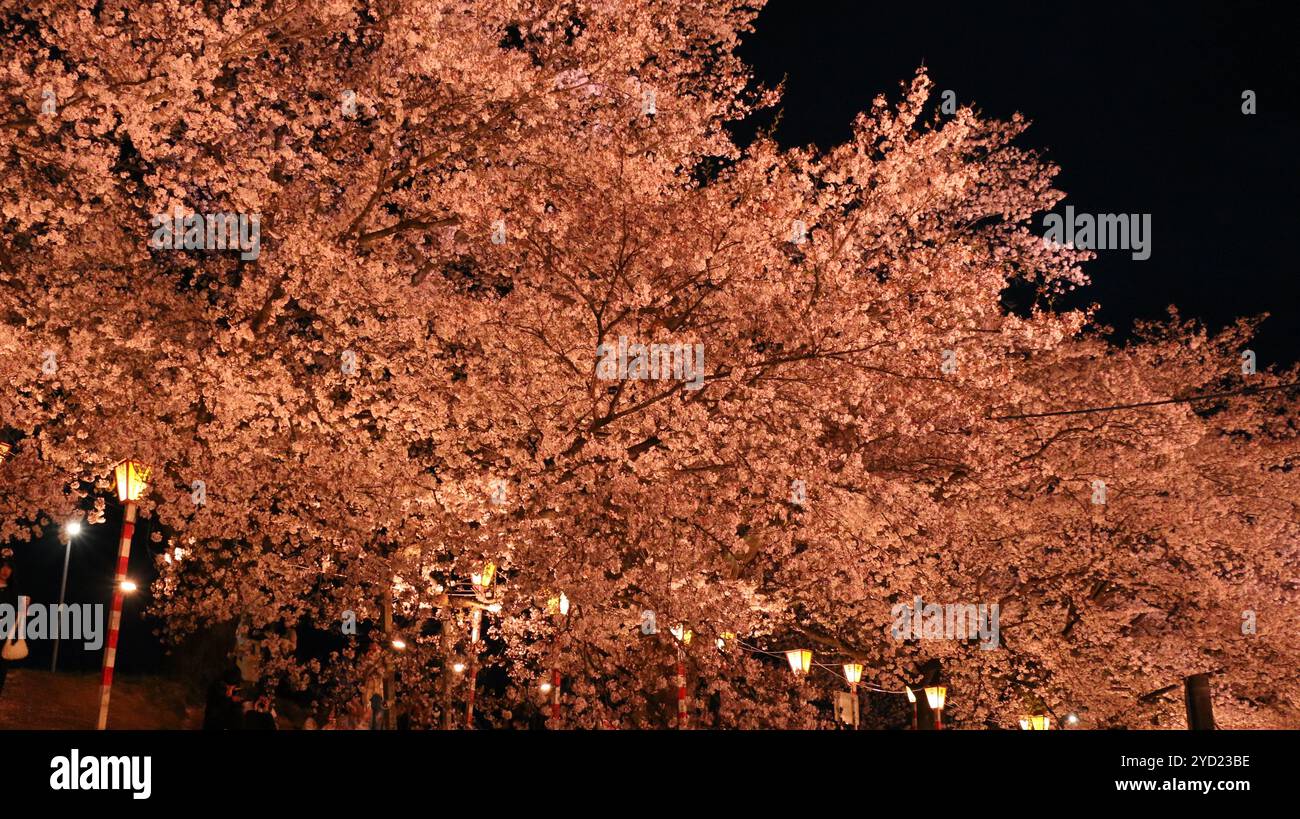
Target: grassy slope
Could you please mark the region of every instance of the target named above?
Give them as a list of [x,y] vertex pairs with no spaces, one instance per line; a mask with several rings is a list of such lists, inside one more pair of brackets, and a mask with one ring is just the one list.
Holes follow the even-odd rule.
[[[58,674],[26,668],[10,669],[4,692],[0,696],[0,730],[58,730],[95,729],[99,703],[99,674]],[[187,701],[185,690],[180,684],[156,677],[135,677],[119,675],[114,679],[108,728],[145,730],[198,728],[201,724],[202,706],[197,700]]]

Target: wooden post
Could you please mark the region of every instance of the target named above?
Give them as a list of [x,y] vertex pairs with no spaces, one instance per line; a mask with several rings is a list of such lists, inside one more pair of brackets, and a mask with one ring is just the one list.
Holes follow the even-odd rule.
[[1187,726],[1189,730],[1215,730],[1208,674],[1197,674],[1185,677],[1185,701],[1187,717]]

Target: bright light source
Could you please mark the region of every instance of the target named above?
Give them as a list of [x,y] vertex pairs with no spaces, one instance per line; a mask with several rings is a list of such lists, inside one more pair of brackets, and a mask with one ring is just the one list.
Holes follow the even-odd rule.
[[115,475],[118,497],[121,502],[134,502],[140,500],[147,488],[152,468],[131,460],[124,460],[115,467]]
[[401,651],[405,650],[408,647],[405,641],[399,638],[394,638],[391,642],[392,647],[396,650]]
[[464,663],[458,662],[452,665],[452,669],[455,673],[459,674],[464,672],[465,668]]
[[916,704],[917,700],[915,695],[913,691],[909,686],[905,686],[907,696],[909,703]]
[[488,606],[487,609],[490,613],[500,613],[502,609],[501,603],[493,603]]
[[65,530],[68,535],[74,537],[80,534],[82,530],[82,524],[78,521],[70,521],[65,525]]
[[540,689],[541,693],[545,694],[549,694],[552,690],[552,684],[549,682],[544,682],[540,684]]
[[944,707],[946,700],[946,686],[932,686],[925,688],[925,693],[931,709],[936,710],[940,710]]
[[128,580],[123,580],[119,587],[123,593],[133,593],[138,590],[138,586],[134,581]]
[[1066,720],[1067,724],[1072,725],[1077,725],[1080,720],[1076,713],[1071,713],[1067,715]]
[[558,596],[549,598],[546,605],[547,614],[553,616],[557,614],[561,616],[567,616],[570,608],[570,602],[565,594],[562,591]]
[[1043,715],[1027,715],[1020,718],[1019,722],[1021,730],[1050,730],[1050,717]]
[[798,676],[806,675],[810,670],[812,662],[812,651],[804,648],[785,651],[787,660],[793,672]]
[[844,663],[843,669],[847,682],[852,685],[858,684],[861,680],[864,667],[859,663]]

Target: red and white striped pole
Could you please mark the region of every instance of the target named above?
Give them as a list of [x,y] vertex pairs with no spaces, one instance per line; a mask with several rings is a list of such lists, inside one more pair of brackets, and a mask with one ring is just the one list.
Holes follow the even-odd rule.
[[561,592],[558,597],[548,601],[548,606],[556,620],[557,632],[553,638],[554,642],[552,650],[554,654],[551,683],[552,687],[551,721],[554,728],[559,728],[561,689],[561,677],[558,665],[562,645],[561,636],[558,632],[562,624],[567,624],[567,617],[570,605],[567,596]]
[[687,696],[685,667],[682,653],[679,649],[676,667],[677,697],[677,726],[679,730],[685,730],[688,726]]
[[561,713],[560,708],[560,699],[561,677],[560,672],[558,668],[552,668],[552,693],[551,716],[555,728],[559,728],[559,721]]
[[470,647],[470,658],[468,679],[469,687],[467,698],[465,725],[466,730],[473,730],[473,716],[476,694],[476,680],[482,613],[480,609],[475,609],[472,614],[472,621]]
[[120,540],[108,639],[106,644],[103,665],[97,730],[106,730],[118,639],[124,595],[123,585],[125,581],[136,517],[136,502],[128,500],[125,504],[123,526]]

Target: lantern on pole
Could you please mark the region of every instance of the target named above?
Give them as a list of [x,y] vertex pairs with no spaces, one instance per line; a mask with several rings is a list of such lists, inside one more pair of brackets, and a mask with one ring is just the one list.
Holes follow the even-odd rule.
[[861,680],[864,667],[859,663],[851,662],[843,664],[843,671],[850,688],[848,720],[855,730],[859,727],[860,719],[860,711],[858,695],[858,686]]
[[0,442],[0,463],[3,463],[10,455],[13,449],[12,445],[6,442]]
[[137,503],[147,490],[151,468],[128,458],[115,466],[115,480],[118,498],[124,504],[124,514],[114,586],[114,593],[110,619],[108,640],[105,647],[101,682],[100,705],[97,726],[98,730],[106,730],[124,594],[135,589],[135,584],[126,579],[131,544],[137,512]]
[[787,660],[793,673],[798,677],[804,677],[809,673],[812,663],[813,651],[806,649],[794,649],[785,651]]
[[[561,713],[561,675],[558,666],[558,649],[553,648],[556,654],[557,663],[552,666],[551,693],[551,717],[557,728]],[[546,607],[547,613],[555,619],[558,625],[563,618],[567,618],[570,608],[569,601],[565,593],[561,592],[556,596],[548,599]]]
[[493,595],[493,586],[497,569],[496,565],[493,561],[489,560],[484,563],[482,570],[471,575],[471,583],[477,596],[484,599],[491,599]]
[[928,703],[935,715],[935,726],[936,730],[942,730],[942,710],[946,701],[946,686],[931,686],[924,689]]
[[864,667],[861,663],[844,663],[843,669],[847,682],[855,689],[860,682]]
[[546,605],[547,614],[553,617],[566,617],[570,608],[570,602],[565,594],[562,591],[558,596],[554,596],[549,598]]
[[1019,722],[1021,730],[1049,730],[1051,721],[1049,716],[1043,715],[1025,715],[1020,718]]
[[905,686],[906,694],[908,700],[913,706],[912,730],[917,730],[918,712],[917,698],[910,686]]

